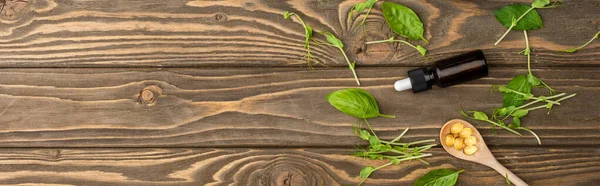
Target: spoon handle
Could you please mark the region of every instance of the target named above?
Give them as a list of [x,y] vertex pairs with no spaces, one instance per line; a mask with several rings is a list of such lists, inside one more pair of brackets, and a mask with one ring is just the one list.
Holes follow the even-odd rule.
[[516,175],[499,163],[498,161],[494,160],[493,162],[489,162],[488,166],[492,168],[502,175],[504,177],[506,177],[506,175],[511,182],[513,184],[516,186],[530,186]]

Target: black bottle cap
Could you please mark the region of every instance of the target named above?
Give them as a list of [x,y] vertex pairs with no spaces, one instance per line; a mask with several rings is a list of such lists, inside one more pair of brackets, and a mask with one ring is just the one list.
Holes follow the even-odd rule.
[[427,69],[423,68],[419,68],[417,69],[416,69],[408,71],[408,76],[410,79],[411,84],[413,93],[421,92],[427,90],[431,89],[432,87],[430,84],[429,86],[425,77],[426,75],[425,70]]

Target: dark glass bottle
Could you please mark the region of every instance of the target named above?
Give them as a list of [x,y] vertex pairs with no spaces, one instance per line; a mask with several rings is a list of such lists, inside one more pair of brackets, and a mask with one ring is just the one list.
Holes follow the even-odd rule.
[[480,78],[488,75],[488,69],[487,62],[483,53],[481,50],[477,50],[449,58],[437,61],[430,67],[424,68],[420,68],[408,71],[408,78],[396,82],[394,86],[397,91],[401,91],[411,89],[415,93],[431,89],[434,84],[440,87],[446,87],[468,81]]

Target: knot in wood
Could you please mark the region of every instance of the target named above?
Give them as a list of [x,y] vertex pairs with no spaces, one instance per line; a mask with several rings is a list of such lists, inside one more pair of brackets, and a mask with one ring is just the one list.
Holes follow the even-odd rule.
[[162,90],[160,87],[153,85],[151,85],[146,87],[141,90],[138,96],[139,101],[142,103],[144,103],[150,106],[155,104],[157,100],[157,98],[162,94]]
[[32,0],[0,0],[0,18],[8,20],[12,20],[21,17],[20,15],[24,14],[30,11],[31,9],[31,4],[33,4]]

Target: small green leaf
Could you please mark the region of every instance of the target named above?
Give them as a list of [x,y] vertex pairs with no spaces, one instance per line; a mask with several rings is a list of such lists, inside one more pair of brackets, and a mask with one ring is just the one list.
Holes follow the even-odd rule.
[[[526,94],[530,94],[531,90],[531,86],[528,81],[526,75],[518,75],[512,79],[507,85],[506,88],[519,92]],[[503,107],[508,107],[513,106],[517,107],[522,105],[524,101],[525,96],[512,92],[505,92],[503,95]]]
[[499,92],[506,93],[512,93],[512,90],[504,86],[497,86]]
[[531,5],[532,7],[537,8],[542,8],[549,4],[550,4],[550,0],[534,0],[534,1]]
[[356,88],[349,88],[336,91],[329,94],[326,98],[329,103],[337,109],[342,112],[351,116],[363,119],[375,118],[381,115],[378,106],[377,102],[373,96],[368,92],[364,90]]
[[286,19],[286,20],[290,18],[292,14],[288,11],[284,11],[284,19]]
[[417,45],[416,48],[421,55],[424,56],[426,55],[427,51],[427,49],[420,45]]
[[392,164],[397,165],[401,162],[400,160],[396,159],[392,159],[391,162]]
[[322,33],[326,36],[328,42],[335,47],[339,48],[343,48],[344,46],[344,45],[341,40],[339,40],[336,36],[331,33],[327,32]]
[[360,171],[360,172],[359,176],[362,178],[368,178],[375,169],[373,167],[369,166],[365,167]]
[[[513,20],[515,20],[529,10],[531,7],[519,4],[511,4],[500,9],[494,12],[494,14],[497,20],[506,27],[510,28],[513,23]],[[532,10],[527,14],[511,29],[516,30],[533,30],[543,28],[543,25],[541,17],[538,14],[536,10]]]
[[311,27],[307,25],[305,27],[305,48],[308,48],[310,44],[310,40],[312,36],[312,27]]
[[528,114],[528,110],[527,110],[520,109],[516,110],[510,115],[517,118],[521,118],[527,115]]
[[527,78],[528,82],[531,86],[539,86],[541,84],[541,80],[533,75],[531,74],[527,74]]
[[376,146],[381,144],[380,140],[376,137],[373,137],[368,139],[369,140],[369,144],[372,146]]
[[485,121],[489,120],[488,116],[483,112],[477,111],[476,110],[473,114],[473,118],[477,120]]
[[522,126],[521,125],[520,120],[518,117],[513,117],[513,124],[517,126],[518,127]]
[[455,185],[458,179],[459,172],[460,173],[464,171],[464,170],[455,171],[448,169],[436,169],[438,170],[434,170],[430,171],[415,181],[414,186],[451,186]]
[[404,37],[408,38],[412,40],[422,40],[428,43],[428,41],[423,37],[424,29],[423,24],[419,18],[414,11],[407,7],[402,5],[390,2],[384,2],[382,5],[382,9],[385,20],[389,27],[396,33]]
[[364,140],[370,140],[371,136],[370,132],[369,132],[366,130],[360,130],[360,134],[359,137]]
[[515,106],[508,106],[510,107],[505,107],[498,110],[498,114],[501,116],[505,116],[513,112],[516,108]]

